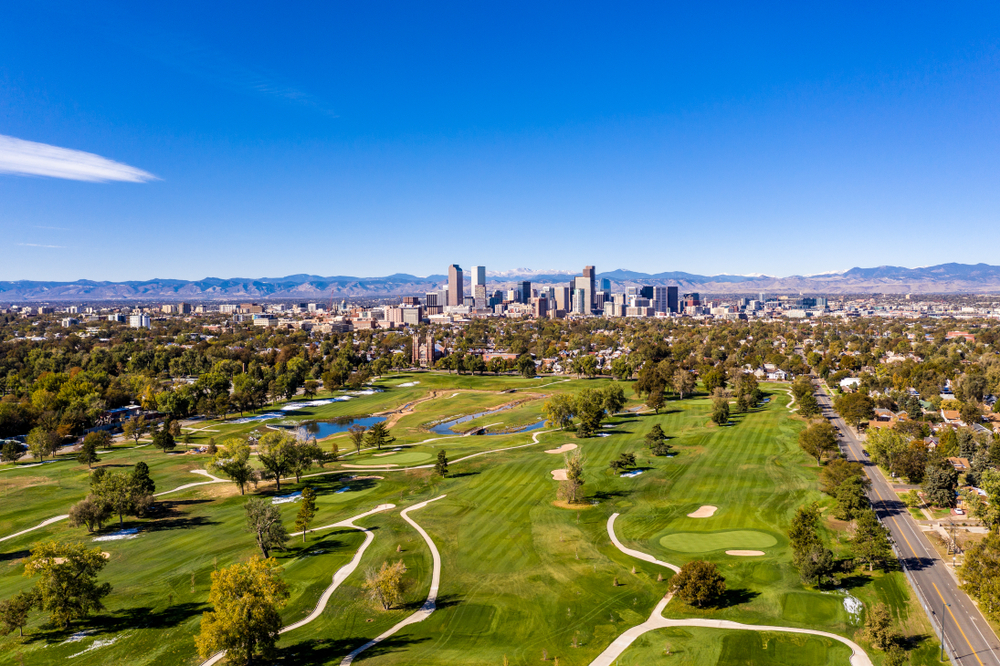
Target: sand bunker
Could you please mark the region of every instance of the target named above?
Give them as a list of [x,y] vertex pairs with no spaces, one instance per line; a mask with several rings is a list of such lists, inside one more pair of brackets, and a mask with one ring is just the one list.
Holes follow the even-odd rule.
[[567,475],[567,469],[558,469],[551,472],[553,479],[557,481],[563,481],[568,480]]
[[[57,557],[52,560],[56,564],[62,564],[66,562],[66,558]],[[110,553],[105,551],[100,554],[106,559],[110,559],[111,555]]]
[[391,455],[395,455],[396,451],[389,451],[391,452],[373,454],[373,457],[383,457]]
[[697,510],[687,515],[692,518],[707,518],[712,516],[717,511],[717,507],[709,505],[703,505]]
[[762,556],[766,554],[764,551],[754,550],[727,550],[725,554],[732,556]]
[[347,468],[358,469],[377,468],[396,467],[399,465],[388,463],[387,464],[377,465],[365,465],[347,464],[343,464],[342,467]]
[[561,454],[575,449],[579,446],[570,442],[569,444],[565,444],[556,449],[546,450],[545,453],[550,454]]

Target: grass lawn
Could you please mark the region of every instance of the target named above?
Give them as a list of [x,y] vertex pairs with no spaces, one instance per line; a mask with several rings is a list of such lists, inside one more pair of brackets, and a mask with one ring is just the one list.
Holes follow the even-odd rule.
[[[327,466],[323,475],[282,483],[282,494],[312,485],[320,497],[315,526],[327,525],[391,501],[399,508],[358,521],[376,534],[360,568],[336,591],[321,618],[280,638],[281,664],[331,664],[413,612],[427,596],[432,560],[423,539],[399,517],[399,509],[445,493],[447,497],[409,515],[429,532],[443,557],[437,612],[359,657],[355,664],[427,664],[527,664],[547,655],[565,666],[585,666],[625,629],[645,620],[668,586],[656,578],[665,570],[630,558],[613,547],[606,533],[607,516],[618,511],[617,534],[626,545],[678,564],[700,557],[718,563],[731,589],[720,609],[696,610],[674,600],[665,611],[669,617],[716,617],[740,622],[816,628],[854,638],[860,621],[844,609],[847,594],[867,604],[886,600],[916,645],[913,664],[930,664],[936,644],[900,573],[854,573],[841,580],[840,590],[807,588],[792,567],[786,532],[796,508],[809,501],[832,505],[816,488],[818,468],[795,444],[802,421],[788,414],[788,394],[775,391],[769,404],[720,428],[709,422],[710,401],[702,396],[668,404],[658,415],[620,415],[605,436],[582,440],[567,432],[543,432],[537,444],[481,456],[453,465],[446,480],[431,475],[430,470],[363,471]],[[206,604],[211,571],[254,554],[254,540],[243,531],[243,499],[229,483],[204,486],[169,495],[160,518],[130,523],[143,529],[136,539],[96,543],[112,555],[102,578],[115,586],[104,613],[78,629],[94,630],[81,640],[66,642],[71,633],[44,629],[36,613],[24,639],[0,638],[0,664],[53,664],[72,659],[74,664],[199,664],[192,642]],[[451,461],[474,452],[532,444],[532,433],[463,437],[429,434],[427,425],[519,401],[516,406],[461,425],[503,430],[538,421],[545,395],[607,384],[607,380],[572,380],[544,386],[558,379],[406,373],[379,380],[382,392],[291,412],[298,421],[398,410],[389,449],[346,456],[343,464],[411,466],[430,463],[443,448]],[[847,664],[848,649],[832,640],[786,634],[695,629],[664,629],[643,636],[620,658],[619,664],[644,664],[669,659],[676,664]],[[0,473],[0,494],[6,493],[0,537],[64,512],[87,492],[88,472],[73,461]],[[335,571],[352,557],[364,535],[337,528],[290,540],[288,551],[276,554],[292,593],[282,617],[288,624],[308,614]],[[166,455],[147,447],[106,453],[101,464],[130,465],[145,459],[159,491],[205,479],[190,473],[209,462],[206,455]],[[93,536],[64,522],[0,543],[0,599],[32,585],[23,575],[23,560],[33,543],[51,537],[89,541]],[[402,558],[410,584],[402,607],[388,612],[372,609],[361,589],[364,568]],[[566,443],[578,444],[585,461],[587,503],[571,510],[555,505],[557,487],[549,471],[564,466],[563,457],[543,452]],[[678,455],[660,458],[647,456],[643,436],[658,422]],[[645,473],[631,479],[612,474],[607,464],[624,452],[634,452]],[[200,424],[196,439],[258,429],[262,424]],[[843,534],[831,528],[826,536],[836,553],[848,550]],[[725,549],[763,549],[765,556],[745,558],[725,556]],[[686,517],[704,504],[719,507],[711,519]],[[298,504],[281,505],[290,532]],[[348,449],[348,439],[337,435],[323,444]],[[348,480],[354,474],[384,477]]]

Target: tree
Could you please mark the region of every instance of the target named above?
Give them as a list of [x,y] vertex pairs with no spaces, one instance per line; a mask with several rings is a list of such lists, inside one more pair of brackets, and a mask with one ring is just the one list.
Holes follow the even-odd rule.
[[437,459],[434,469],[436,474],[442,477],[446,477],[448,474],[448,462],[445,450],[438,450]]
[[629,469],[635,467],[636,462],[635,455],[630,453],[621,453],[618,459],[612,460],[609,464],[610,469],[616,473],[617,473],[624,469]]
[[645,435],[644,440],[647,446],[653,454],[658,456],[665,455],[669,452],[670,445],[666,443],[666,436],[659,424],[654,424],[651,430]]
[[824,420],[810,426],[799,433],[799,445],[802,450],[816,459],[818,466],[827,454],[837,450],[837,436],[834,427],[828,422]]
[[129,418],[123,425],[123,434],[126,439],[132,439],[137,446],[142,436],[148,431],[148,425],[146,419],[142,415]]
[[619,383],[611,383],[603,391],[603,397],[605,410],[610,415],[616,414],[622,410],[626,404],[627,400],[623,389]]
[[253,476],[253,470],[249,463],[250,449],[248,444],[245,440],[238,438],[229,438],[223,442],[223,449],[217,452],[211,464],[213,468],[227,475],[240,489],[241,495],[245,494],[245,489]]
[[576,408],[574,400],[569,395],[559,393],[555,395],[544,403],[543,408],[543,412],[549,425],[557,428],[566,429],[571,425],[576,412]]
[[972,544],[967,551],[964,562],[959,570],[960,579],[964,581],[962,588],[976,599],[986,615],[995,621],[1000,621],[1000,533],[992,529],[982,541]]
[[869,508],[859,512],[856,516],[856,528],[854,537],[852,541],[854,552],[857,557],[868,564],[870,572],[876,565],[883,567],[892,557],[892,551],[889,539],[890,533],[878,520],[874,511]]
[[811,418],[820,414],[821,411],[817,399],[812,393],[808,393],[801,398],[798,402],[798,414],[806,418]]
[[585,354],[575,358],[572,363],[573,372],[580,376],[585,375],[590,378],[591,378],[597,374],[597,359],[589,354]]
[[702,375],[702,382],[706,390],[709,394],[713,394],[717,388],[725,388],[727,380],[724,370],[718,367],[713,367]]
[[38,460],[42,460],[47,456],[53,454],[58,446],[59,438],[56,432],[40,427],[36,427],[29,432],[27,439],[27,445],[32,457]]
[[977,403],[963,403],[959,411],[960,413],[961,420],[970,427],[981,422],[982,420],[982,411]]
[[302,533],[302,538],[304,544],[305,540],[305,536],[309,526],[314,518],[317,511],[316,502],[316,492],[310,487],[304,487],[302,493],[299,509],[296,519],[295,524],[296,529]]
[[368,445],[379,449],[395,441],[395,438],[391,436],[390,431],[386,426],[384,422],[378,422],[369,427],[366,437]]
[[[270,431],[261,437],[257,447],[259,459],[264,468],[270,472],[275,478],[277,492],[281,492],[281,477],[287,475],[292,470],[296,455],[294,438],[286,432]],[[267,557],[266,551],[263,557]]]
[[676,370],[672,378],[672,387],[678,395],[680,399],[684,399],[684,394],[692,392],[696,384],[694,377],[688,370]]
[[654,413],[658,414],[659,409],[663,408],[665,401],[664,395],[662,390],[658,388],[654,388],[648,395],[646,401],[646,405],[654,410]]
[[23,629],[26,625],[29,613],[38,603],[38,597],[36,591],[22,591],[10,599],[0,601],[0,635],[8,635],[16,629],[19,633],[19,637],[23,637]]
[[72,506],[69,512],[70,524],[75,527],[86,526],[89,533],[102,528],[105,522],[110,519],[111,515],[108,505],[97,496],[91,494]]
[[835,570],[835,564],[832,552],[818,543],[814,543],[808,550],[793,560],[799,570],[801,578],[807,582],[814,582],[818,585],[821,581]]
[[93,463],[98,461],[95,441],[85,438],[80,448],[80,450],[77,456],[77,462],[84,464],[91,468]]
[[282,522],[280,511],[268,498],[250,498],[245,502],[246,522],[246,531],[255,535],[256,541],[264,558],[268,558],[272,550],[282,550],[288,538],[288,534]]
[[955,500],[955,488],[957,487],[958,473],[949,462],[945,461],[939,463],[929,464],[926,469],[925,476],[922,488],[928,502],[934,506],[945,508],[954,506]]
[[112,447],[112,436],[107,430],[98,430],[88,433],[84,438],[84,443],[91,441],[95,450],[100,449],[105,449],[110,450]]
[[111,511],[119,516],[120,527],[123,523],[123,515],[142,516],[152,501],[151,495],[142,491],[133,480],[133,475],[123,472],[107,472],[100,478],[95,492],[96,496],[108,506]]
[[134,465],[131,475],[132,484],[138,493],[146,495],[153,495],[155,492],[155,482],[150,478],[148,465],[144,461],[139,461]]
[[10,439],[9,441],[5,442],[0,450],[0,456],[3,462],[15,462],[25,455],[20,444]]
[[598,430],[605,415],[605,411],[603,397],[598,389],[584,388],[576,397],[576,410],[580,423],[578,431],[579,436],[590,437]]
[[879,650],[887,650],[897,643],[898,636],[892,628],[892,616],[889,607],[883,602],[879,602],[868,609],[866,614],[864,627],[862,631],[862,637]]
[[167,426],[164,424],[153,432],[152,442],[154,447],[161,449],[165,453],[175,448],[176,444],[174,437]]
[[684,565],[679,572],[671,580],[671,591],[676,593],[686,603],[699,607],[712,603],[725,594],[726,588],[725,579],[718,570],[715,564],[701,560],[694,560]]
[[286,585],[279,576],[280,568],[276,560],[253,557],[248,562],[235,564],[212,573],[212,585],[209,598],[214,610],[203,613],[200,632],[195,641],[199,653],[204,659],[221,650],[226,650],[229,661],[240,664],[250,664],[256,654],[268,659],[274,657],[276,643],[282,623],[279,611],[286,603],[289,593]]
[[874,417],[874,403],[870,397],[861,393],[849,393],[835,399],[835,409],[844,419],[853,424],[857,429],[862,421],[869,420]]
[[722,395],[716,395],[713,399],[712,414],[711,418],[713,422],[720,426],[724,425],[729,422],[730,410],[728,398]]
[[371,568],[366,571],[366,579],[363,585],[363,589],[367,590],[369,598],[373,604],[379,606],[384,610],[389,610],[394,606],[402,601],[404,584],[403,576],[406,572],[406,568],[403,562],[400,560],[391,565],[384,561],[379,571]]
[[897,462],[907,448],[907,437],[902,433],[896,430],[887,428],[871,428],[867,435],[866,448],[873,461],[878,465],[893,470]]
[[322,468],[326,462],[326,455],[314,439],[304,441],[295,441],[293,449],[293,455],[291,463],[291,470],[294,474],[296,479],[296,483],[300,482],[301,475],[312,468],[313,464],[317,462]]
[[871,483],[864,474],[864,468],[861,463],[850,462],[842,458],[837,458],[828,462],[820,472],[819,477],[822,491],[836,497],[837,491],[844,482],[853,477],[860,478],[866,489]]
[[51,624],[64,629],[73,621],[83,619],[93,612],[103,610],[102,599],[111,592],[111,585],[107,583],[97,584],[97,577],[108,562],[99,548],[89,549],[82,543],[62,543],[54,541],[46,541],[35,546],[25,566],[25,576],[40,577],[35,587],[39,609],[49,612]]
[[841,520],[852,520],[861,512],[869,509],[869,502],[865,494],[867,485],[864,478],[857,476],[850,476],[836,489],[835,494],[837,502],[834,513],[835,517]]
[[561,498],[570,503],[575,503],[583,500],[581,489],[584,484],[583,473],[583,459],[578,451],[570,455],[565,455],[564,459],[566,466],[566,480],[560,483],[559,494]]
[[518,370],[524,378],[529,379],[534,378],[536,374],[536,368],[535,363],[531,356],[527,353],[520,356],[517,361],[517,368]]
[[315,397],[318,391],[319,387],[319,382],[312,380],[307,380],[303,385],[304,396],[309,397]]

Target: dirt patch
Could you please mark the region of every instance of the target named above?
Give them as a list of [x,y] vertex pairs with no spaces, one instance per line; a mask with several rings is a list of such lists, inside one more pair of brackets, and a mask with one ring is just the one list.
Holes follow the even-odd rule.
[[717,507],[710,505],[703,505],[694,512],[687,514],[688,517],[693,518],[708,518],[713,516],[718,509]]
[[384,478],[383,476],[369,475],[367,476],[353,476],[347,477],[343,480],[349,481],[354,480],[383,480]]
[[763,551],[751,550],[726,550],[725,553],[732,556],[762,556],[767,554]]
[[570,503],[562,500],[558,500],[551,503],[554,506],[558,508],[573,510],[582,510],[594,508],[598,504],[582,503]]
[[357,469],[364,469],[375,468],[373,469],[392,467],[399,467],[395,464],[369,465],[364,465],[342,464],[342,467],[346,468]]
[[31,474],[19,477],[9,477],[0,479],[0,488],[8,492],[22,490],[32,487],[42,485],[47,485],[52,482],[50,478],[45,476],[39,476]]
[[556,449],[546,450],[545,453],[550,454],[561,454],[578,448],[578,444],[568,443],[570,444],[565,444]]
[[560,481],[564,481],[568,480],[567,473],[567,469],[560,469],[551,471],[552,476],[553,480]]
[[373,454],[373,457],[383,457],[393,455],[397,453],[396,451],[391,451],[389,452]]

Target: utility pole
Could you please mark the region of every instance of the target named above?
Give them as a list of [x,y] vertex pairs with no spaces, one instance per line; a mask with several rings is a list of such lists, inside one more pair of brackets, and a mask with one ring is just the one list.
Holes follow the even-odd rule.
[[941,628],[941,646],[939,662],[940,661],[944,662],[945,631],[945,608],[950,608],[950,604],[945,603],[942,599]]

